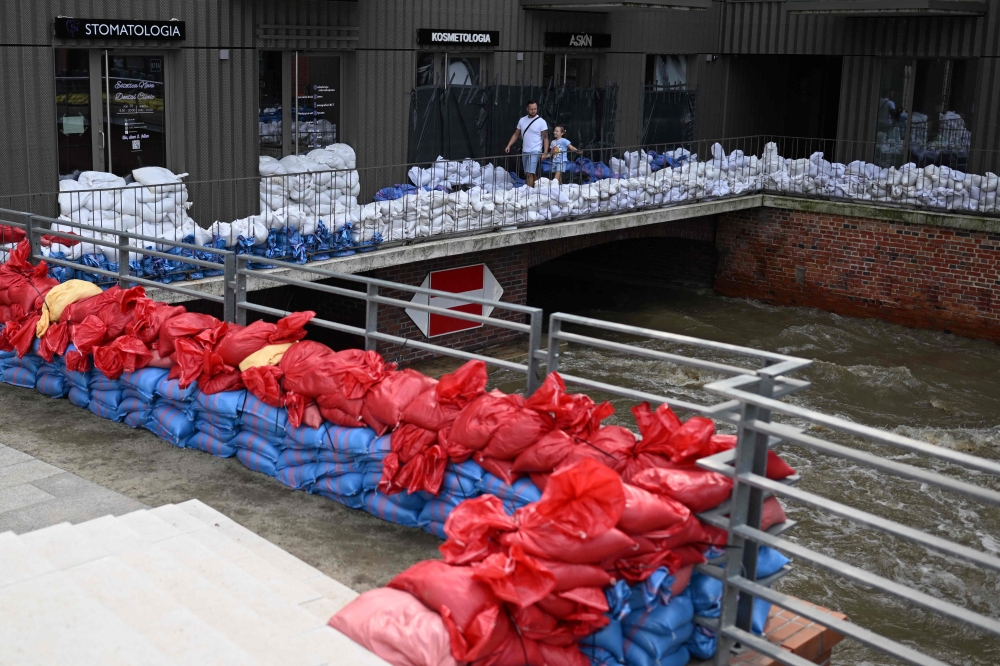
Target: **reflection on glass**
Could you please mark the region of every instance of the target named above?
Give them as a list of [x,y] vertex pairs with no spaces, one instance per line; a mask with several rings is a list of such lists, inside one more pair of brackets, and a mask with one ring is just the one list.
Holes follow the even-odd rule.
[[474,85],[478,83],[481,69],[481,59],[477,57],[453,56],[448,59],[448,65],[447,80],[449,85]]
[[908,60],[898,59],[889,59],[884,62],[882,73],[876,118],[876,134],[875,163],[883,167],[900,166],[904,163],[905,150],[904,141],[906,136],[908,100],[912,94],[912,66]]
[[94,168],[90,90],[89,52],[81,49],[55,49],[55,60],[57,140],[60,176],[66,176]]
[[543,87],[564,85],[570,88],[586,88],[593,86],[593,72],[594,68],[593,59],[588,57],[573,58],[563,54],[546,54],[543,59]]
[[258,76],[259,80],[259,138],[261,154],[279,158],[283,156],[282,145],[283,140],[282,121],[282,56],[281,52],[263,51],[259,54]]
[[432,53],[419,53],[417,61],[416,86],[427,86],[434,85],[435,81],[435,55]]
[[292,119],[292,141],[298,153],[306,153],[317,148],[322,148],[338,141],[338,132],[340,104],[340,58],[336,56],[324,56],[296,55],[297,63],[293,74],[296,78],[295,92],[297,105],[296,117]]
[[687,57],[680,55],[648,55],[646,66],[646,85],[654,86],[656,90],[685,89],[687,84]]
[[134,169],[146,166],[166,166],[165,104],[164,89],[164,58],[158,55],[111,55],[108,62],[109,69],[103,82],[103,92],[110,110],[110,116],[107,120],[108,149],[111,171],[120,176],[126,176]]

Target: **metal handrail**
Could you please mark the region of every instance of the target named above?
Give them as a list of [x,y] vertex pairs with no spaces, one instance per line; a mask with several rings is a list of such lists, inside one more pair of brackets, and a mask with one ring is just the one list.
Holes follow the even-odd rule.
[[698,466],[733,478],[734,486],[728,519],[715,517],[714,522],[729,532],[727,563],[721,577],[724,585],[721,615],[717,627],[719,638],[716,666],[725,665],[734,642],[789,666],[801,666],[801,658],[749,633],[749,610],[755,596],[830,627],[838,633],[912,665],[938,665],[944,662],[850,622],[831,617],[790,597],[771,590],[755,581],[757,554],[760,545],[780,549],[792,557],[853,581],[1000,637],[1000,621],[852,565],[788,539],[760,530],[761,507],[764,496],[777,495],[993,572],[1000,572],[1000,559],[988,553],[766,477],[765,471],[769,449],[788,441],[823,454],[839,457],[906,479],[946,490],[991,506],[1000,506],[1000,492],[857,448],[836,443],[804,431],[805,427],[770,421],[775,414],[794,417],[799,422],[814,425],[995,476],[1000,476],[1000,463],[961,453],[777,400],[773,396],[774,377],[762,373],[758,376],[737,376],[707,384],[705,389],[741,406],[737,446],[728,459],[720,455],[700,460]]

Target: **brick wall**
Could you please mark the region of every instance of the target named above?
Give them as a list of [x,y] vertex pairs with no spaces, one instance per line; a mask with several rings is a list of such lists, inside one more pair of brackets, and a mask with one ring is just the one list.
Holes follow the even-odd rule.
[[873,317],[909,326],[939,330],[1000,342],[1000,235],[933,226],[767,208],[726,214],[718,218],[716,240],[718,259],[715,290],[724,295],[753,298],[776,304],[809,306],[857,317]]

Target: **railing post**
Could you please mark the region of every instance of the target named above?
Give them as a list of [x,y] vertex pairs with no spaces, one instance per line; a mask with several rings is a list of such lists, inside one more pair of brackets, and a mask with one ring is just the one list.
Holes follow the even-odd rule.
[[235,324],[246,325],[246,310],[242,304],[246,302],[247,293],[246,276],[245,272],[248,267],[249,255],[234,255],[235,268],[234,273],[234,300],[233,304]]
[[377,341],[370,335],[378,330],[378,303],[372,299],[378,296],[379,292],[377,285],[369,283],[366,290],[365,337],[365,351],[377,351]]
[[559,313],[554,313],[550,317],[546,373],[557,372],[559,365],[559,352],[560,348],[558,336],[561,331],[561,321],[555,317]]
[[236,306],[237,300],[236,265],[236,255],[232,253],[227,253],[224,257],[224,300],[223,304],[224,310],[224,321],[230,323],[236,323],[237,310]]
[[34,216],[29,213],[26,217],[26,236],[29,241],[30,251],[32,260],[41,258],[41,253],[40,236],[36,228]]
[[540,385],[542,380],[539,373],[540,367],[540,360],[537,355],[540,351],[543,317],[544,313],[542,309],[535,309],[530,316],[530,329],[528,345],[527,376],[526,393],[529,398]]
[[[722,634],[725,628],[735,626],[750,633],[754,599],[751,595],[738,592],[737,588],[729,583],[729,579],[740,577],[756,582],[759,545],[734,534],[735,528],[745,526],[760,528],[763,499],[763,491],[740,482],[740,475],[751,473],[765,476],[768,455],[768,435],[754,431],[745,425],[753,421],[770,422],[770,411],[744,402],[741,407],[741,418],[737,436],[734,485],[729,516],[728,553],[723,581],[723,592],[715,666],[729,666],[730,656],[734,641]],[[760,373],[756,388],[759,395],[771,398],[774,386],[773,377],[768,374]]]
[[129,282],[128,277],[130,276],[129,265],[130,250],[129,240],[125,234],[120,232],[116,236],[117,240],[119,287],[124,290],[129,288]]

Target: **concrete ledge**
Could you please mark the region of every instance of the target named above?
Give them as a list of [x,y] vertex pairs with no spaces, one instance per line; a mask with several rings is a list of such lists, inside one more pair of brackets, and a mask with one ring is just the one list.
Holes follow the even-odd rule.
[[[428,240],[345,257],[310,263],[309,267],[350,274],[362,273],[408,263],[578,236],[658,224],[754,208],[762,206],[760,194],[744,197],[716,200],[616,215],[567,221],[516,229],[500,229],[480,234]],[[282,286],[266,279],[268,274],[308,281],[320,281],[325,277],[308,272],[281,268],[257,271],[248,278],[247,289],[253,291]],[[179,286],[208,295],[221,296],[223,292],[223,277],[215,277],[202,280],[181,282]],[[194,300],[190,297],[164,289],[153,288],[146,291],[155,300],[172,303]]]

